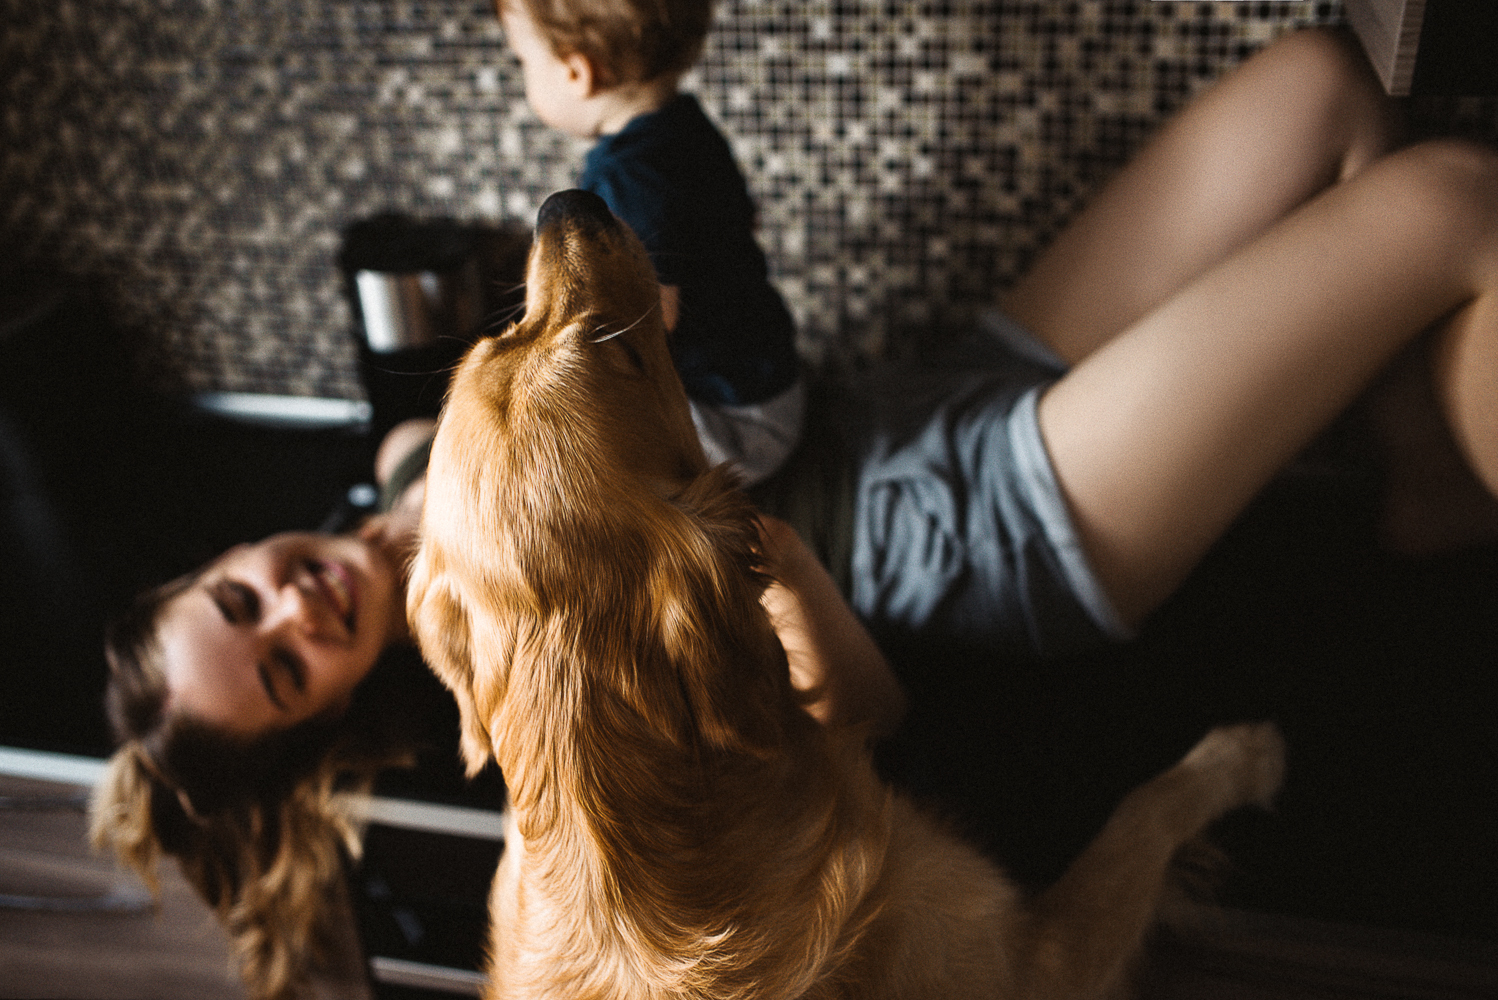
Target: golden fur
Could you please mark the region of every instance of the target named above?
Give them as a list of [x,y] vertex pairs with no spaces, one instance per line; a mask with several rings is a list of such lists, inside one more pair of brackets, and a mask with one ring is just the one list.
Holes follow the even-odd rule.
[[407,605],[421,650],[460,702],[464,753],[472,769],[495,756],[512,795],[505,853],[492,890],[489,996],[568,998],[1096,997],[1118,987],[1153,920],[1172,855],[1229,808],[1272,796],[1283,765],[1278,735],[1267,725],[1215,730],[1177,766],[1131,794],[1057,886],[1026,902],[993,865],[877,780],[861,728],[817,725],[801,707],[788,679],[785,656],[762,608],[754,512],[723,470],[706,467],[666,345],[653,270],[640,244],[593,196],[569,191],[543,205],[529,263],[525,316],[500,335],[478,343],[456,372],[431,456],[421,543]]

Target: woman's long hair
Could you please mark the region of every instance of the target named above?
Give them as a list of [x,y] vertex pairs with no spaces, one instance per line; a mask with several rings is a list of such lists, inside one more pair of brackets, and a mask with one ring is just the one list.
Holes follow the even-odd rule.
[[231,737],[179,712],[170,712],[156,631],[164,606],[194,582],[196,573],[142,594],[106,633],[106,653],[111,669],[105,704],[119,746],[92,798],[90,832],[95,847],[112,851],[158,892],[155,867],[163,853],[177,858],[185,877],[225,926],[241,975],[253,997],[266,999],[296,996],[312,971],[330,959],[341,911],[328,903],[342,894],[345,865],[358,854],[360,829],[352,805],[370,787],[378,770],[412,762],[416,735],[401,719],[415,708],[401,690],[411,685],[409,664],[382,659],[357,689],[347,712],[248,740]]

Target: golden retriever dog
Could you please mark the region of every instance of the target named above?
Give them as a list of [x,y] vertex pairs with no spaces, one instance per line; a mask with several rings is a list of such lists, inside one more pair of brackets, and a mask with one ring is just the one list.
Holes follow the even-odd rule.
[[582,998],[1079,998],[1109,995],[1122,984],[1153,922],[1175,852],[1226,810],[1272,796],[1283,768],[1279,735],[1268,725],[1216,729],[1172,769],[1131,793],[1062,880],[1036,899],[1025,898],[994,865],[876,777],[863,727],[816,723],[789,682],[786,655],[762,607],[756,514],[724,469],[706,466],[667,347],[654,271],[639,242],[593,194],[563,191],[543,205],[528,266],[525,314],[502,333],[477,343],[455,373],[431,455],[421,544],[410,582],[409,618],[422,651],[460,703],[463,752],[471,769],[497,758],[510,793],[506,848],[492,888],[488,996]]

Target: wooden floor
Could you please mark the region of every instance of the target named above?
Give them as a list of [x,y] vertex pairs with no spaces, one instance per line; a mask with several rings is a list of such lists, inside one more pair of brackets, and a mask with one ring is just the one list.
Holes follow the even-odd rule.
[[159,909],[152,909],[149,896],[136,878],[91,852],[84,839],[85,817],[79,804],[84,790],[77,787],[8,777],[0,780],[0,794],[11,808],[0,810],[0,895],[49,899],[64,907],[103,903],[113,909],[47,911],[0,906],[0,993],[7,997],[109,998],[195,998],[229,1000],[246,995],[230,967],[227,948],[210,912],[192,893],[173,865],[162,866],[163,892]]
[[1278,915],[1229,911],[1186,938],[1164,937],[1155,947],[1153,968],[1143,991],[1147,1000],[1449,1000],[1491,1000],[1498,995],[1498,952],[1491,945],[1417,934],[1338,925]]
[[[0,896],[108,900],[113,912],[49,912],[0,906],[0,996],[104,1000],[108,998],[207,1000],[244,997],[244,990],[230,973],[225,945],[210,915],[169,864],[162,868],[164,891],[159,911],[150,911],[143,889],[132,877],[91,853],[83,840],[84,815],[77,805],[83,790],[73,786],[0,776],[0,866]],[[1144,985],[1144,995],[1153,1000],[1488,1000],[1498,995],[1498,950],[1489,945],[1414,934],[1371,930],[1280,916],[1228,911],[1218,914],[1188,936],[1162,936]],[[367,997],[362,984],[328,996]]]

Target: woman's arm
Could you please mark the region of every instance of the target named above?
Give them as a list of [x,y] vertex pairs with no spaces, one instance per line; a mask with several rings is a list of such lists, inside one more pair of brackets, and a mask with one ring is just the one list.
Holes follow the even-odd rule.
[[807,696],[806,710],[821,723],[832,725],[870,724],[872,736],[881,737],[893,732],[905,712],[905,696],[887,661],[837,589],[829,574],[791,527],[775,517],[760,516],[765,571],[774,579],[761,600],[787,654],[793,687]]
[[[403,488],[391,509],[370,515],[355,531],[359,537],[384,549],[394,565],[401,567],[404,572],[415,550],[425,493],[425,467]],[[375,461],[375,477],[382,494],[402,463],[418,449],[425,447],[435,432],[436,420],[424,417],[406,420],[389,431],[378,448]]]
[[414,450],[425,445],[435,435],[436,419],[428,417],[419,417],[405,420],[394,427],[385,435],[378,448],[375,460],[375,477],[377,485],[383,487],[403,460]]

